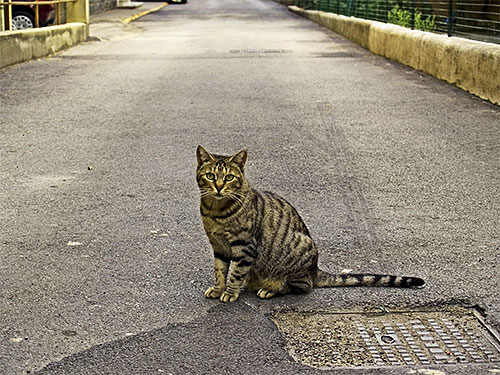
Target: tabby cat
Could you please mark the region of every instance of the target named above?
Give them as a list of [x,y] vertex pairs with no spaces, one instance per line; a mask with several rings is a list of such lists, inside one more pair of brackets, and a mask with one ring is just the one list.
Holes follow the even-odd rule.
[[[203,225],[214,252],[215,285],[206,290],[205,297],[216,298],[223,302],[233,302],[238,299],[242,286],[245,282],[248,289],[256,292],[258,297],[265,298],[292,293],[307,293],[314,287],[360,286],[410,287],[423,287],[425,283],[421,278],[368,274],[330,274],[318,268],[318,251],[308,229],[294,207],[285,200],[274,193],[254,190],[243,175],[248,153],[244,150],[232,156],[223,156],[209,153],[202,146],[197,147],[197,180],[201,195],[200,209]],[[231,272],[227,280],[229,266],[232,261]]]

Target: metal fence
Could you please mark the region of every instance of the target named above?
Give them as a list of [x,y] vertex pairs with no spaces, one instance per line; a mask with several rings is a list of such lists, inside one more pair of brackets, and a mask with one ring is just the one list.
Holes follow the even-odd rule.
[[450,36],[459,36],[496,43],[500,43],[500,0],[371,0],[294,0],[294,5],[307,9],[318,10],[384,22],[397,24],[401,26],[428,31],[446,33]]
[[[77,0],[50,0],[32,1],[0,0],[0,12],[3,12],[3,17],[0,18],[5,24],[4,26],[5,30],[12,31],[12,30],[37,27],[54,23],[58,25],[65,22],[65,13],[64,4],[74,2]],[[42,24],[40,15],[44,14],[44,19]],[[22,24],[22,28],[18,26]],[[0,31],[4,29],[0,27]]]

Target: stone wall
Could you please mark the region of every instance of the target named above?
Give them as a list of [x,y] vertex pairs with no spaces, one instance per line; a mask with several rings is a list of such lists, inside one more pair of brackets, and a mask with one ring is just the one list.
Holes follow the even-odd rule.
[[0,68],[10,65],[42,57],[53,54],[61,50],[72,46],[86,40],[89,34],[88,24],[75,22],[62,25],[16,31],[0,32]]

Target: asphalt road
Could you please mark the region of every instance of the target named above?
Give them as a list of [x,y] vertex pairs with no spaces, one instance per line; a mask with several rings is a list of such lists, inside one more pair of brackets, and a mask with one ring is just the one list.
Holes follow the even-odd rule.
[[[294,362],[283,348],[283,340],[268,315],[276,311],[335,311],[390,309],[445,309],[456,305],[479,308],[491,325],[500,328],[499,236],[500,200],[500,109],[438,80],[376,56],[268,0],[190,0],[186,6],[169,6],[127,25],[103,22],[92,26],[92,34],[100,38],[49,58],[0,69],[0,373],[5,375],[32,374],[206,374],[210,373],[269,374],[326,373]],[[212,283],[212,255],[199,218],[194,154],[198,143],[217,153],[232,153],[246,147],[249,153],[247,176],[256,188],[278,192],[297,207],[320,247],[320,267],[333,272],[345,270],[416,275],[427,280],[427,288],[420,290],[348,288],[316,290],[306,296],[289,296],[263,301],[246,292],[233,305],[203,298],[203,292]],[[441,367],[445,374],[491,374],[500,364]],[[340,374],[422,374],[423,369],[402,368],[333,371]]]

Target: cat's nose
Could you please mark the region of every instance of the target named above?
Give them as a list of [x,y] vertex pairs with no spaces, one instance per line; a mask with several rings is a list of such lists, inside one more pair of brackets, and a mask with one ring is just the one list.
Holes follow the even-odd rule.
[[224,182],[222,181],[216,181],[215,184],[216,189],[218,193],[220,193],[224,185]]

